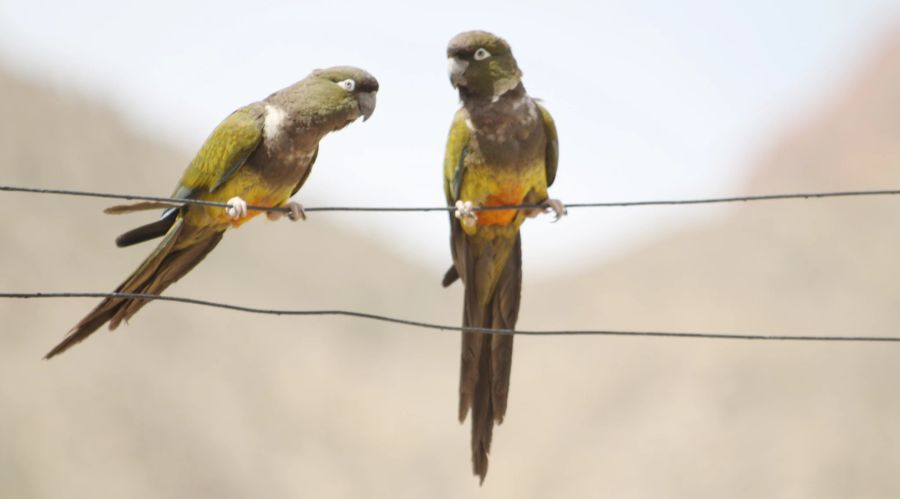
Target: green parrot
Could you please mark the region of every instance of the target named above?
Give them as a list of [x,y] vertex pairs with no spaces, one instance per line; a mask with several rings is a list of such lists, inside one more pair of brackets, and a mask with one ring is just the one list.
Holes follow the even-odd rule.
[[[219,242],[229,227],[237,227],[261,212],[247,210],[248,205],[289,207],[291,220],[305,218],[301,205],[288,200],[303,186],[317,157],[319,140],[329,133],[339,130],[359,118],[368,119],[374,111],[379,82],[363,69],[343,66],[316,70],[302,80],[263,99],[236,110],[218,125],[189,164],[173,194],[173,198],[228,202],[229,208],[194,205],[174,207],[159,203],[139,203],[111,208],[106,212],[119,213],[150,209],[166,208],[159,220],[127,232],[116,239],[117,246],[124,247],[159,237],[164,237],[152,253],[115,291],[125,293],[159,294],[195,267]],[[148,301],[107,297],[72,329],[65,338],[44,357],[49,359],[83,340],[107,322],[111,331],[132,317]],[[269,219],[279,219],[282,212],[267,212]]]
[[[514,329],[520,303],[522,272],[520,226],[525,218],[549,210],[555,211],[557,220],[565,214],[565,206],[557,200],[549,199],[547,189],[554,181],[558,160],[558,142],[555,124],[547,110],[527,94],[521,81],[522,75],[507,41],[483,30],[460,33],[449,42],[448,50],[450,82],[458,90],[462,105],[452,121],[444,162],[444,190],[448,204],[457,208],[450,217],[452,265],[443,279],[443,286],[448,286],[461,277],[464,284],[463,326]],[[513,336],[466,332],[462,334],[462,343],[458,416],[461,423],[472,409],[471,449],[474,474],[483,482],[486,475],[494,422],[501,424],[506,411],[512,358]],[[473,207],[514,205],[533,204],[542,208],[530,210],[473,211]]]

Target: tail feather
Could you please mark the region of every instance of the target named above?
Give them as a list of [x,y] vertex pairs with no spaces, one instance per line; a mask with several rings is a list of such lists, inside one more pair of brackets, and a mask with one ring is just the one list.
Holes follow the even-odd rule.
[[[215,234],[194,245],[170,253],[166,255],[150,279],[146,280],[140,290],[134,292],[157,295],[162,293],[165,289],[185,275],[197,265],[220,242],[224,232],[216,232]],[[124,304],[110,320],[110,327],[114,329],[123,321],[127,321],[149,302],[146,300],[131,300]]]
[[[480,365],[482,352],[485,348],[483,337],[484,333],[475,333],[463,332],[462,337],[461,362],[459,396],[459,417],[460,423],[464,421],[469,410],[472,406],[481,371]],[[464,295],[463,326],[468,327],[486,327],[484,315],[490,311],[481,305],[477,290],[476,276],[477,272],[476,268],[477,264],[474,252],[471,248],[464,248],[461,256],[464,260],[463,272],[466,274]],[[488,343],[487,347],[488,353],[490,348]]]
[[117,215],[141,211],[175,208],[179,207],[182,205],[170,202],[152,201],[146,201],[129,204],[112,206],[104,209],[104,213]]
[[478,362],[479,378],[476,383],[472,401],[471,446],[473,473],[479,477],[481,484],[485,480],[488,468],[488,456],[490,452],[494,422],[493,413],[493,406],[490,385],[490,361],[491,355],[489,355],[491,338],[488,334],[477,333],[482,344],[482,354]]
[[[497,329],[514,329],[516,324],[520,307],[522,276],[521,240],[518,235],[516,241],[501,275],[491,304],[492,310],[492,328]],[[494,419],[498,424],[502,423],[506,410],[510,382],[514,335],[492,335],[491,340],[491,391]]]
[[491,385],[492,416],[498,425],[502,423],[506,412],[510,381],[513,344],[513,335],[492,335],[491,340],[491,363],[490,367]]
[[448,287],[456,281],[460,277],[455,265],[452,265],[445,274],[442,280],[442,287]]
[[[459,418],[463,422],[468,411],[472,410],[472,425],[471,444],[473,471],[483,481],[487,472],[494,423],[502,423],[507,407],[511,369],[513,342],[513,335],[492,335],[481,333],[463,333],[461,364]],[[477,295],[475,259],[469,254],[465,255],[466,286],[463,325],[471,327],[488,327],[496,329],[514,329],[518,314],[521,290],[521,242],[518,235],[487,304],[480,305]]]
[[108,321],[113,316],[120,305],[121,300],[107,298],[71,330],[64,339],[44,356],[44,359],[50,359],[55,356],[62,353],[81,341]]
[[[480,333],[462,333],[462,342],[459,397],[458,417],[460,422],[464,422],[469,411],[472,405],[475,392],[478,382],[482,352],[484,345],[483,337],[486,335]],[[464,321],[464,326],[468,325],[468,321]]]
[[[176,249],[184,228],[183,219],[178,218],[173,224],[164,238],[153,252],[144,261],[115,291],[125,293],[158,294],[194,267],[218,243],[222,236],[222,232],[216,232],[187,247]],[[46,354],[45,359],[49,359],[65,351],[86,338],[106,323],[110,323],[110,329],[115,329],[122,320],[127,320],[146,304],[148,300],[117,298],[106,298],[99,304],[72,329],[61,342]]]
[[128,231],[117,237],[115,241],[118,247],[126,247],[160,237],[166,235],[176,221],[178,212],[172,211],[157,221],[144,225]]

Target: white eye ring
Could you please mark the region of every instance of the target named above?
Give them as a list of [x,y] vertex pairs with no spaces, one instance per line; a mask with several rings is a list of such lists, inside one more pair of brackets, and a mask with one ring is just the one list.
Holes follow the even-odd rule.
[[350,92],[354,91],[355,87],[355,81],[352,79],[348,79],[338,82],[336,82],[336,86],[337,85],[343,89]]
[[474,54],[474,58],[476,61],[480,61],[486,59],[492,55],[485,49],[483,48],[478,48]]

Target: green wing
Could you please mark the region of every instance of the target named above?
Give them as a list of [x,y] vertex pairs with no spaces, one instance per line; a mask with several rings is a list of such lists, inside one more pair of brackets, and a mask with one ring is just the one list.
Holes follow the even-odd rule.
[[213,191],[223,184],[242,166],[261,143],[263,135],[264,104],[255,103],[236,110],[218,125],[205,142],[185,171],[175,193],[175,197],[186,197],[199,190]]
[[537,104],[542,116],[547,140],[547,144],[545,154],[545,158],[547,185],[548,187],[553,184],[557,171],[559,156],[559,150],[557,130],[555,123],[549,112],[539,103]]
[[452,123],[446,147],[444,165],[444,189],[447,202],[451,207],[458,200],[464,172],[464,161],[471,135],[471,131],[465,122],[466,117],[463,110],[459,110],[456,114]]
[[[464,165],[469,142],[471,138],[471,132],[466,123],[466,113],[461,109],[456,114],[451,126],[445,153],[444,168],[444,186],[445,196],[448,206],[454,206],[459,197],[460,190],[465,170]],[[461,265],[459,258],[465,244],[465,238],[460,224],[452,212],[448,212],[451,229],[451,251],[454,264],[446,273],[441,284],[446,287],[459,278]]]

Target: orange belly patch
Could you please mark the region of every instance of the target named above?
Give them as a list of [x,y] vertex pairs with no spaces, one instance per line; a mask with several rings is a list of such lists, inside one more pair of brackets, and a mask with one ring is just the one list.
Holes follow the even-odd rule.
[[[498,193],[489,195],[482,206],[498,206],[517,205],[522,203],[524,196],[524,187],[520,185],[510,185],[505,187]],[[503,225],[511,223],[516,216],[517,210],[494,210],[478,212],[478,225]]]
[[[254,218],[264,212],[250,210],[247,215],[247,216],[237,220],[228,219],[231,226],[235,228],[239,227],[253,218]],[[256,204],[254,203],[247,203],[250,204]]]

